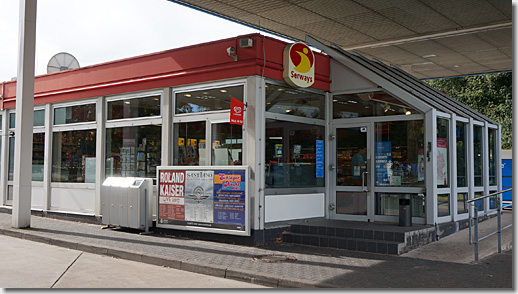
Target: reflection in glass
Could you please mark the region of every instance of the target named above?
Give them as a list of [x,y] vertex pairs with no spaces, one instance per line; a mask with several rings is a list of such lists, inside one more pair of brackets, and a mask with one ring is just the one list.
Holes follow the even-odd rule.
[[450,214],[450,195],[448,194],[440,194],[438,195],[437,196],[437,209],[438,217],[447,216],[451,215]]
[[13,137],[9,137],[9,149],[8,168],[8,181],[13,181],[14,175],[14,163],[15,143],[15,138]]
[[54,125],[65,124],[77,123],[84,122],[95,122],[96,118],[96,103],[91,104],[79,105],[64,107],[54,108]]
[[324,100],[325,96],[321,94],[317,94],[300,90],[286,86],[281,86],[270,84],[266,85],[266,111],[276,113],[296,116],[312,118],[324,119],[325,115],[324,109]]
[[33,136],[32,164],[32,181],[43,181],[44,167],[44,157],[45,133],[34,133]]
[[110,120],[132,118],[145,117],[156,116],[160,116],[160,96],[154,96],[146,97],[129,99],[113,101],[108,102],[107,119]]
[[95,183],[96,163],[96,130],[77,130],[79,131],[53,132],[52,159],[52,182]]
[[437,118],[437,175],[437,188],[444,188],[449,187],[449,120],[441,118]]
[[489,128],[488,131],[488,142],[489,164],[489,184],[490,186],[494,186],[497,184],[496,179],[496,171],[497,167],[496,156],[496,130],[494,129]]
[[467,164],[466,160],[467,148],[466,124],[461,122],[456,122],[456,137],[457,159],[457,187],[467,187]]
[[231,97],[243,102],[244,86],[233,86],[231,87],[225,87],[214,89],[210,89],[186,92],[178,93],[176,95],[176,107],[175,114],[191,113],[195,113],[211,111],[230,110]]
[[34,111],[33,122],[33,126],[44,126],[45,124],[45,111],[43,108],[42,110],[38,110]]
[[[394,193],[375,193],[376,196],[375,199],[376,210],[375,211],[376,215],[397,216],[399,215],[399,204],[400,194]],[[424,194],[411,194],[411,209],[412,217],[426,217],[425,209]]]
[[[267,188],[291,188],[314,187],[324,187],[324,171],[320,176],[317,167],[317,145],[323,146],[324,140],[324,126],[320,126],[266,119],[266,138],[265,151],[266,155],[265,170],[265,182]],[[322,156],[322,165],[324,160]]]
[[233,165],[242,165],[242,126],[228,123],[219,123],[217,124],[212,124],[212,165],[220,165],[224,166]]
[[419,113],[418,111],[385,92],[380,91],[376,92],[369,92],[353,94],[345,94],[333,96],[333,118],[337,119],[342,118],[368,117],[373,116],[410,115]]
[[106,177],[112,176],[133,177],[141,177],[156,178],[156,167],[160,165],[161,161],[161,125],[148,125],[146,126],[132,127],[110,128],[106,130]]
[[208,165],[206,150],[206,142],[205,135],[206,125],[205,120],[201,122],[177,123],[174,124],[174,136],[175,134],[174,142],[173,161],[174,165],[189,166]]
[[16,126],[16,114],[14,112],[9,114],[9,128],[15,128]]
[[375,165],[375,182],[376,186],[396,186],[419,187],[424,186],[425,173],[424,142],[423,120],[417,120],[415,121],[403,121],[383,122],[375,124],[375,156],[376,160]]
[[[484,199],[480,200],[475,201],[475,204],[479,212],[484,210]],[[483,192],[475,192],[474,195],[475,195],[475,199],[483,196]]]
[[336,153],[337,157],[336,176],[336,186],[362,186],[361,176],[367,171],[367,132],[358,127],[353,128],[343,128],[337,129],[336,140]]
[[[33,126],[44,126],[45,124],[45,110],[43,109],[41,110],[35,110],[33,116]],[[16,112],[15,114],[14,112],[9,114],[9,128],[15,128],[16,126]],[[0,122],[1,120],[1,115],[0,117]],[[1,127],[1,122],[0,124],[0,129]]]
[[342,191],[336,193],[336,213],[340,214],[359,215],[367,215],[367,192],[340,192]]
[[457,214],[461,214],[468,213],[468,202],[467,204],[468,198],[468,194],[466,193],[457,193]]
[[[490,209],[496,209],[497,207],[498,195],[493,196],[489,197],[489,203]],[[489,191],[489,194],[492,194],[498,192],[493,190],[494,191]]]
[[483,186],[483,181],[482,172],[483,168],[482,164],[483,160],[482,153],[482,144],[483,128],[480,126],[474,126],[473,131],[473,143],[474,155],[473,153],[474,159],[474,170],[475,186]]

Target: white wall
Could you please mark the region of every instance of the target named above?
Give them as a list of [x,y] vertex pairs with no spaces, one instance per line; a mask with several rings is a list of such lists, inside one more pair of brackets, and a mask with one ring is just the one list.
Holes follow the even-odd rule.
[[291,220],[320,217],[324,217],[325,197],[325,193],[320,193],[316,194],[271,195],[265,197],[265,223],[271,222]]

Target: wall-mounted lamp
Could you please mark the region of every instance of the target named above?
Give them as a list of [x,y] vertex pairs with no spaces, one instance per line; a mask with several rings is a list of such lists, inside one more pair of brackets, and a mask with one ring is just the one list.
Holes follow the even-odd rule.
[[233,58],[234,62],[235,60],[236,62],[238,57],[236,47],[229,47],[225,50],[227,50],[227,53],[229,57]]

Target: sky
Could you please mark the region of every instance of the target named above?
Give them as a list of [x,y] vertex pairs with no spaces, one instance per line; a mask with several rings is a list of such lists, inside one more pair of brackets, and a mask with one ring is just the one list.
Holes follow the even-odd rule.
[[[259,30],[242,25],[165,0],[38,0],[36,42],[36,62],[35,71],[36,75],[46,74],[48,61],[57,53],[66,52],[76,57],[81,67],[119,59],[172,49],[246,34],[259,32]],[[0,0],[0,82],[9,81],[17,75],[19,12],[19,0]]]

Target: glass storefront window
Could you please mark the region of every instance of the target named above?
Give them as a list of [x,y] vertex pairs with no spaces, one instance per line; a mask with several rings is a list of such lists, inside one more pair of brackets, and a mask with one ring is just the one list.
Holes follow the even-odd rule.
[[457,187],[467,187],[467,163],[466,161],[467,149],[466,124],[461,122],[456,122],[456,139],[457,161]]
[[483,127],[479,126],[473,126],[473,139],[474,137],[473,143],[474,155],[473,153],[474,159],[474,178],[475,186],[483,186],[483,178],[482,174],[483,166],[482,164],[483,160],[483,147],[482,145]]
[[156,178],[156,167],[160,165],[161,161],[161,125],[149,125],[147,126],[110,128],[106,130],[106,177],[112,176],[133,177],[145,177]]
[[229,87],[225,87],[214,89],[209,89],[178,93],[176,95],[176,102],[175,113],[177,114],[206,112],[211,111],[230,110],[231,97],[243,102],[244,86],[231,86]]
[[[498,198],[497,200],[498,195],[493,196],[489,197],[489,203],[490,209],[496,209],[497,207],[497,202]],[[498,192],[494,190],[491,191],[489,191],[489,194],[492,194]]]
[[286,86],[281,86],[270,84],[266,84],[266,111],[269,112],[290,115],[311,118],[324,119],[325,115],[324,106],[325,96],[321,94],[317,94],[300,90]]
[[218,123],[216,124],[212,124],[212,159],[211,161],[212,165],[220,165],[224,166],[231,165],[242,165],[242,126],[228,123]]
[[9,147],[8,167],[8,181],[13,181],[14,175],[14,163],[15,143],[15,138],[13,137],[9,137],[8,141]]
[[[36,110],[34,111],[33,120],[33,126],[44,126],[45,124],[45,110],[43,109],[41,110]],[[16,113],[10,113],[9,116],[9,128],[15,128],[16,126]],[[1,122],[0,124],[0,129],[1,127]]]
[[[394,193],[381,193],[377,192],[379,193],[375,193],[376,197],[375,199],[376,203],[376,215],[395,216],[399,216],[399,204],[400,194]],[[426,217],[425,211],[424,194],[411,194],[411,207],[412,217]]]
[[365,192],[352,192],[338,191],[336,194],[336,213],[340,214],[359,215],[367,215],[367,203],[366,199]]
[[418,187],[424,186],[425,175],[424,140],[423,120],[416,120],[414,121],[404,121],[382,122],[375,124],[375,156],[376,160],[375,167],[375,182],[376,186],[395,186]]
[[289,188],[320,187],[324,187],[323,156],[317,160],[317,152],[323,151],[324,145],[324,126],[321,126],[266,119],[266,146],[265,179],[267,188]]
[[33,122],[33,126],[44,126],[45,124],[45,110],[43,109],[41,110],[36,110],[34,111]]
[[437,175],[437,188],[445,188],[449,187],[449,120],[441,118],[437,118]]
[[16,126],[16,114],[14,113],[10,113],[9,116],[9,128],[15,128]]
[[107,103],[108,108],[107,111],[107,119],[111,120],[132,118],[145,117],[160,116],[160,95],[138,98],[121,100],[111,101]]
[[174,151],[173,164],[183,166],[192,166],[207,165],[208,162],[206,156],[206,134],[205,136],[206,124],[205,120],[200,122],[178,123],[174,123]]
[[[484,210],[484,199],[475,201],[475,204],[479,212]],[[475,192],[474,195],[475,195],[475,199],[483,196],[483,192]]]
[[448,194],[440,194],[438,195],[437,196],[437,216],[440,217],[445,216],[449,216],[450,214],[450,195]]
[[79,105],[64,107],[54,108],[54,125],[77,123],[84,122],[95,122],[96,118],[96,103],[91,104]]
[[395,98],[389,94],[382,91],[376,92],[369,92],[353,94],[345,94],[333,96],[333,118],[337,119],[344,118],[352,118],[360,117],[381,116],[404,115],[418,114],[418,111]]
[[80,130],[74,131],[55,132],[53,135],[52,158],[52,182],[92,183],[95,183],[96,163],[96,130]]
[[362,186],[362,177],[367,170],[367,132],[362,131],[361,127],[337,128],[336,141],[336,186]]
[[33,135],[32,166],[32,181],[43,181],[44,167],[44,162],[45,160],[44,155],[45,147],[44,149],[45,143],[45,133],[36,133]]
[[461,214],[468,213],[468,208],[469,204],[467,203],[468,199],[468,194],[466,193],[457,193],[457,214]]
[[489,128],[488,131],[488,142],[489,164],[489,184],[490,186],[494,186],[497,184],[496,179],[496,171],[497,167],[496,156],[496,130],[494,129]]

